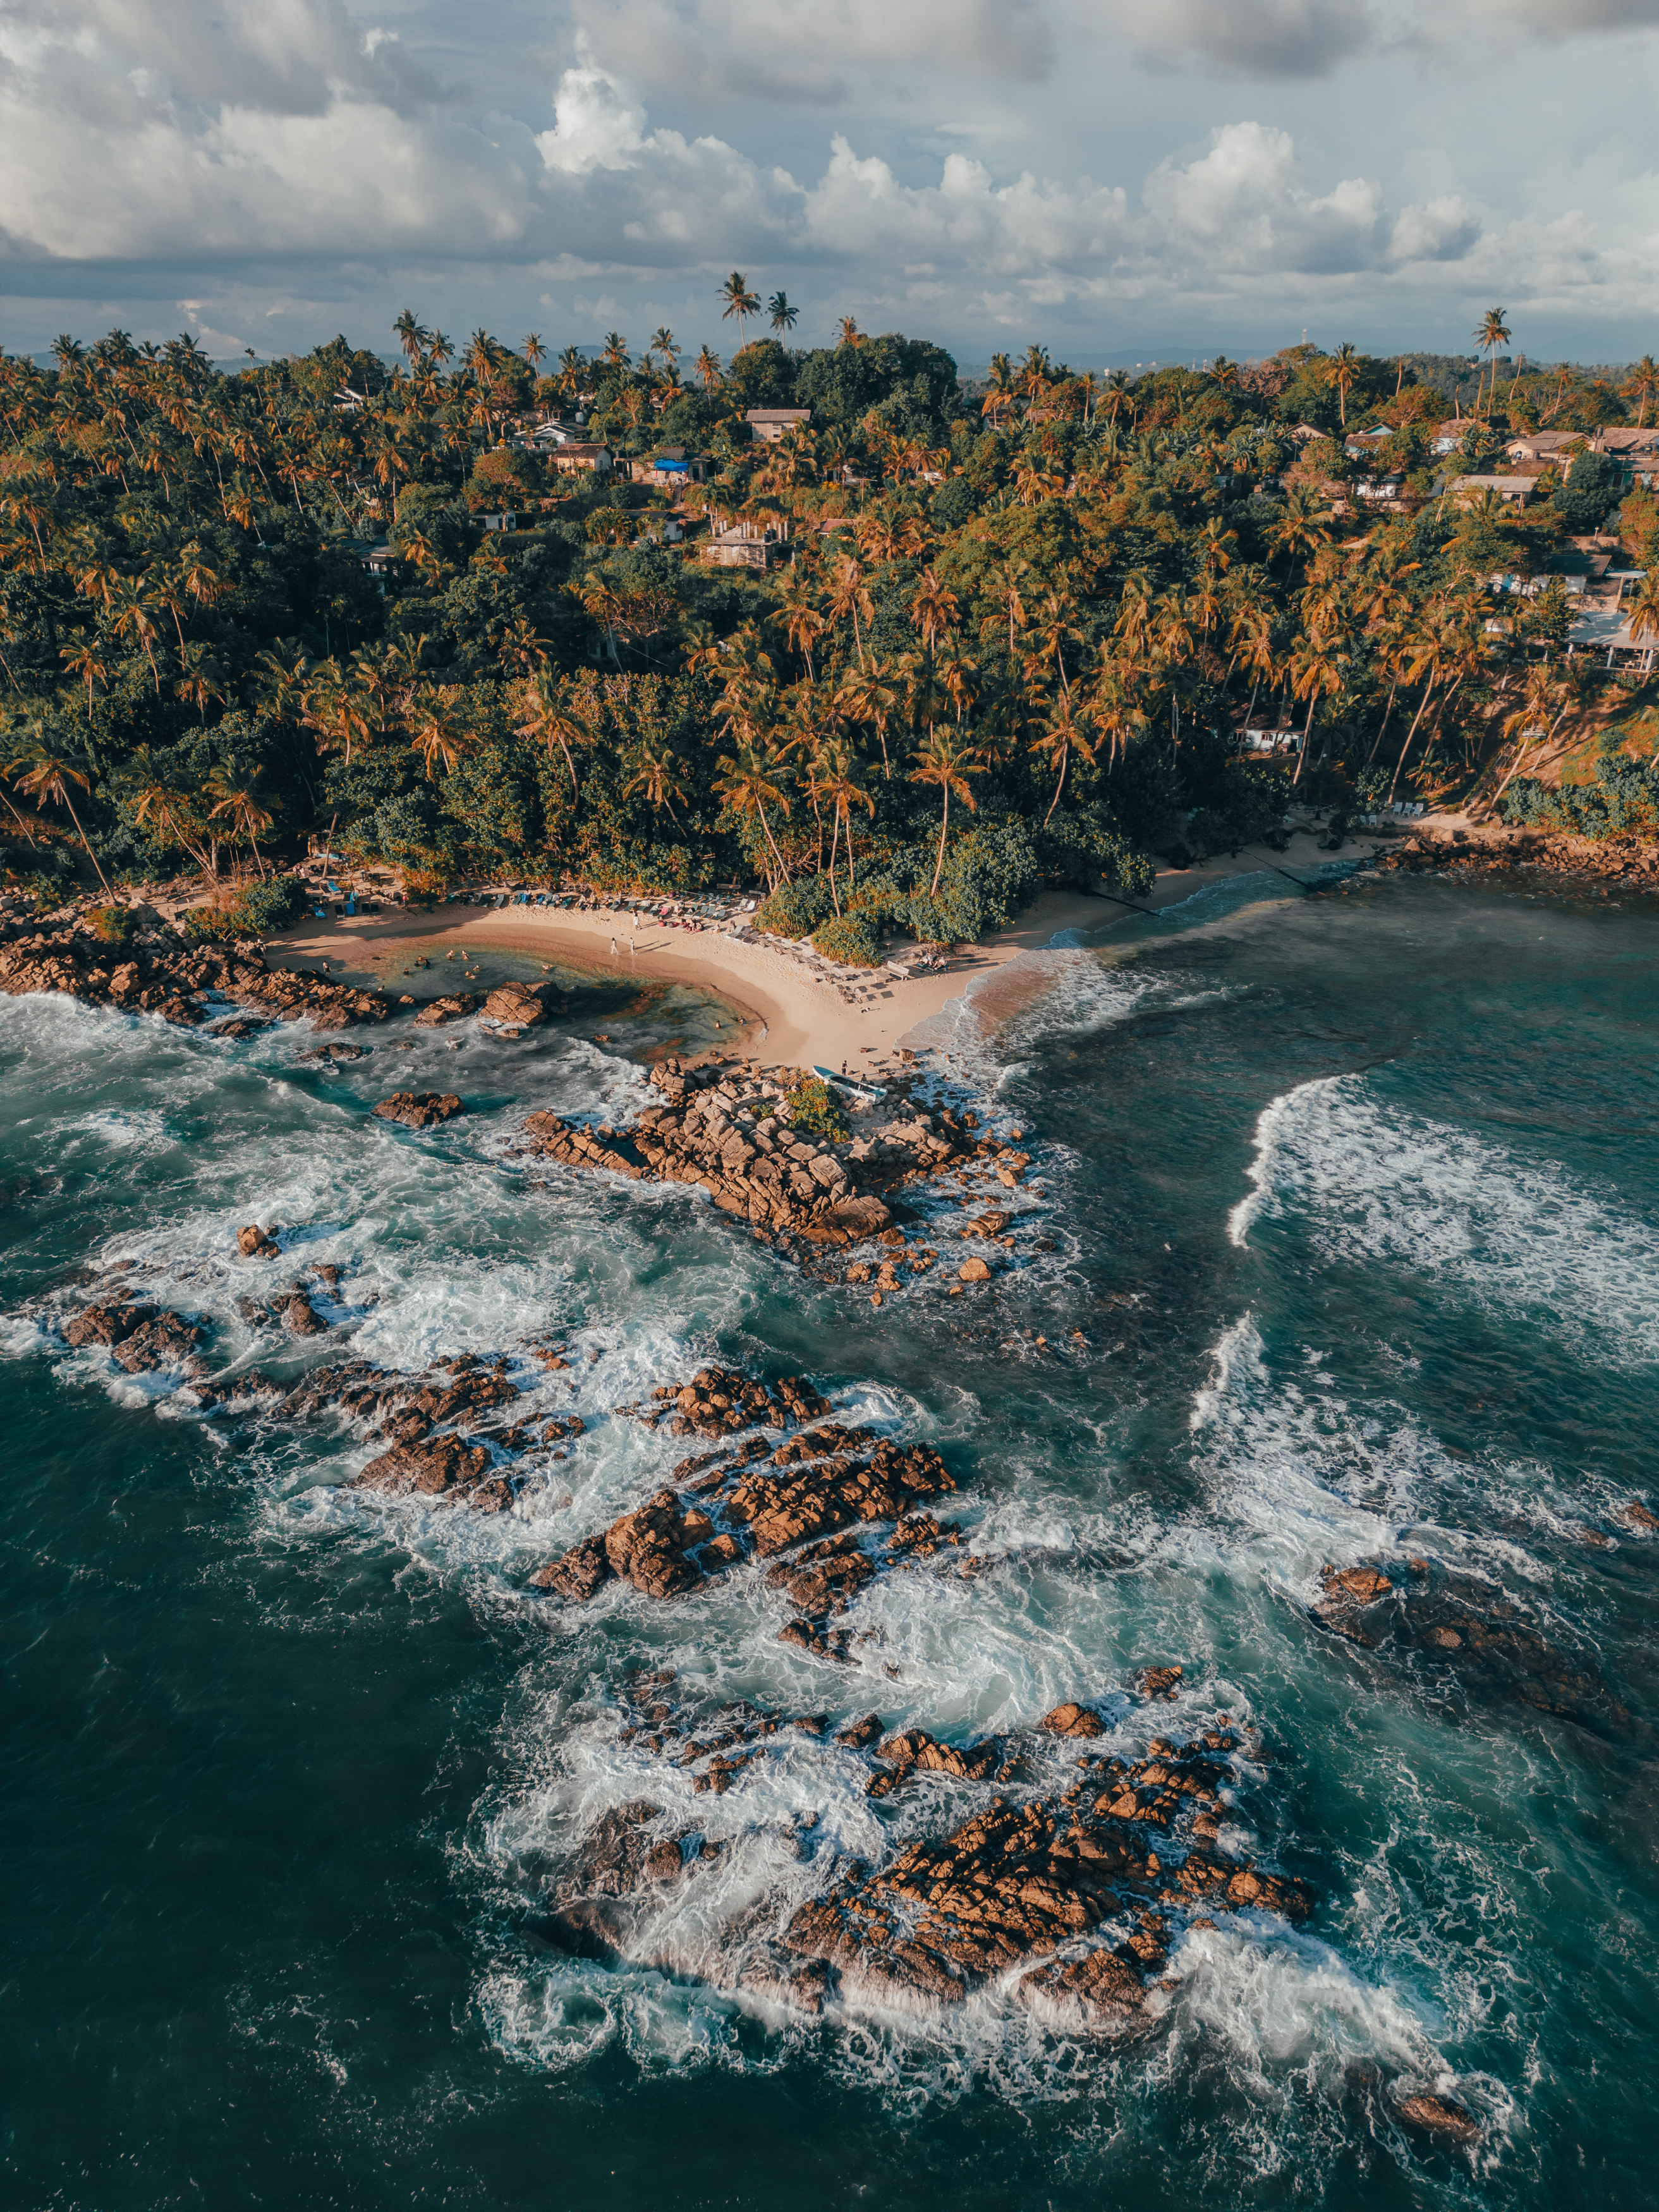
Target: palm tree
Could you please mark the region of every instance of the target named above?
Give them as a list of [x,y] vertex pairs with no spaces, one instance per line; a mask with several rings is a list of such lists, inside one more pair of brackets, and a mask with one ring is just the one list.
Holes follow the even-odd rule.
[[1628,380],[1620,388],[1621,397],[1636,398],[1639,401],[1638,428],[1644,427],[1646,410],[1659,386],[1659,368],[1650,353],[1636,364]]
[[92,690],[94,679],[107,689],[108,668],[98,656],[96,646],[84,641],[76,645],[59,647],[59,655],[79,680],[84,679],[87,688],[87,714],[89,724],[92,717]]
[[1315,713],[1319,698],[1340,691],[1342,682],[1341,666],[1333,649],[1332,639],[1315,630],[1304,635],[1292,654],[1289,670],[1292,696],[1308,702],[1308,713],[1294,781],[1298,782],[1307,760]]
[[72,787],[89,792],[91,781],[86,773],[52,751],[43,722],[35,722],[30,746],[21,757],[12,762],[4,771],[24,793],[35,799],[39,811],[49,802],[66,809],[107,896],[113,895],[73,805]]
[[670,328],[661,325],[653,332],[647,350],[647,359],[653,355],[660,355],[666,364],[672,365],[678,361],[681,349]]
[[468,744],[468,739],[453,720],[444,703],[435,693],[428,693],[415,721],[410,747],[421,757],[428,780],[434,779],[436,764],[441,762],[447,772],[453,772]]
[[522,719],[515,726],[516,733],[544,745],[550,756],[556,744],[563,754],[570,777],[574,799],[580,789],[571,751],[571,744],[592,744],[594,734],[589,723],[571,704],[562,683],[546,665],[541,665],[526,683],[519,697]]
[[838,621],[850,615],[854,632],[855,647],[860,672],[865,668],[865,658],[860,624],[860,613],[866,623],[873,621],[873,599],[863,580],[863,572],[856,560],[845,556],[836,566],[828,603],[831,619]]
[[799,310],[789,302],[784,291],[781,289],[771,296],[766,309],[773,332],[781,337],[792,332],[799,315]]
[[538,334],[532,331],[525,338],[521,349],[524,357],[533,371],[537,370],[546,356],[546,349]]
[[700,351],[696,366],[696,375],[706,391],[712,392],[720,388],[723,381],[722,364],[719,356],[706,343]]
[[432,334],[418,320],[412,310],[405,308],[397,318],[392,326],[406,357],[412,365],[430,343]]
[[854,857],[850,829],[850,808],[853,804],[861,805],[872,819],[875,810],[875,799],[864,785],[859,757],[843,739],[830,737],[822,744],[813,761],[813,773],[817,792],[831,801],[834,821],[829,871],[832,898],[838,915],[841,909],[836,876],[836,836],[844,830],[848,872],[849,895],[855,886]]
[[838,344],[855,349],[866,343],[865,334],[861,331],[854,317],[849,314],[840,318],[838,328]]
[[678,828],[672,801],[677,799],[684,804],[688,793],[681,772],[683,764],[674,748],[664,742],[653,747],[648,744],[641,751],[640,769],[624,787],[624,796],[643,790],[653,811],[665,807],[671,820]]
[[957,623],[958,604],[956,594],[940,582],[933,567],[926,568],[911,604],[911,622],[921,635],[925,647],[931,653],[935,651],[941,637]]
[[890,764],[885,738],[886,726],[899,706],[898,696],[879,660],[872,656],[867,667],[843,683],[841,692],[848,718],[868,724],[876,729],[882,755],[884,781],[890,781]]
[[950,801],[954,792],[973,813],[977,811],[976,802],[965,778],[985,771],[976,750],[935,727],[913,757],[916,763],[907,778],[910,782],[939,788],[943,802],[942,823],[934,875],[930,889],[929,897],[937,896],[945,853]]
[[760,753],[751,744],[740,744],[732,756],[721,755],[717,761],[719,774],[712,787],[736,816],[758,821],[776,870],[770,877],[771,889],[787,878],[787,871],[773,835],[768,809],[777,805],[787,817],[790,811],[789,801],[771,760]]
[[630,365],[630,356],[625,338],[618,332],[613,330],[606,334],[603,344],[601,357],[605,364],[620,372],[627,369]]
[[[1499,346],[1511,342],[1512,334],[1504,322],[1505,310],[1500,307],[1487,310],[1481,323],[1473,334],[1474,343],[1487,353],[1492,373],[1492,395],[1495,399],[1496,379],[1496,353]],[[1480,390],[1478,385],[1476,407],[1477,414],[1480,406]],[[1485,370],[1483,366],[1480,384],[1484,386]]]
[[266,872],[257,843],[258,832],[270,828],[275,817],[259,803],[252,789],[261,775],[258,768],[236,779],[222,766],[215,768],[207,779],[206,788],[217,802],[208,810],[210,820],[228,815],[236,833],[247,836],[262,881]]
[[722,312],[722,319],[735,318],[738,320],[740,338],[746,320],[761,312],[761,301],[758,295],[750,290],[745,276],[734,270],[721,288],[719,295],[726,303]]
[[1358,378],[1360,360],[1352,343],[1344,342],[1338,346],[1327,362],[1323,372],[1327,382],[1338,392],[1341,427],[1346,433],[1346,404],[1347,397]]

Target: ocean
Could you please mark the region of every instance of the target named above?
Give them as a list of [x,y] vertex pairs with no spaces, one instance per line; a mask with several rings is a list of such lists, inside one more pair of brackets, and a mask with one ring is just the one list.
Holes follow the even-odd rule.
[[[4,2197],[18,2208],[687,2206],[1576,2206],[1653,2200],[1646,2108],[1659,2053],[1655,1472],[1659,1347],[1658,951],[1650,909],[1486,883],[1364,878],[1328,896],[1252,876],[1042,955],[1042,988],[991,1034],[961,1005],[928,1026],[930,1081],[1030,1152],[1017,1253],[993,1283],[951,1299],[944,1265],[888,1298],[805,1273],[689,1190],[583,1178],[514,1152],[527,1110],[625,1119],[651,1054],[720,1043],[736,1015],[710,994],[563,969],[566,1011],[515,1041],[395,1024],[347,1034],[368,1056],[328,1066],[302,1028],[228,1042],[58,1000],[0,1000],[5,1366]],[[1229,1716],[1260,1736],[1223,1838],[1313,1891],[1309,1918],[1222,1912],[1179,1935],[1144,2024],[1116,2034],[1036,2015],[995,1987],[942,2013],[834,2002],[816,2019],[732,1988],[721,1963],[836,1877],[966,1817],[994,1785],[926,1774],[878,1803],[834,1743],[793,1737],[716,1797],[622,1736],[619,1701],[639,1668],[674,1670],[675,1696],[924,1727],[947,1741],[1025,1730],[1060,1700],[1095,1700],[1123,1755]],[[617,1583],[580,1607],[526,1589],[531,1570],[643,1499],[686,1447],[612,1411],[709,1361],[811,1379],[859,1420],[942,1453],[977,1575],[927,1565],[867,1585],[841,1664],[777,1640],[787,1609],[753,1570],[661,1603]],[[59,1329],[112,1262],[132,1288],[211,1327],[214,1366],[254,1360],[283,1376],[340,1351],[398,1369],[556,1340],[569,1363],[548,1385],[586,1426],[509,1511],[491,1516],[343,1488],[372,1448],[348,1427],[201,1418],[162,1374],[130,1375]],[[723,1848],[665,1898],[635,1955],[574,1957],[549,1913],[550,1885],[597,1816],[648,1791]],[[295,1344],[238,1308],[250,1284],[336,1265],[328,1337]],[[1412,1598],[1362,1643],[1339,1632],[1322,1571],[1381,1565]],[[369,1118],[374,1100],[401,1088],[459,1091],[466,1116],[421,1135]],[[1412,2094],[1455,2101],[1479,2132],[1459,2141],[1401,2119]],[[281,1224],[281,1262],[240,1260],[236,1230]],[[949,1189],[919,1200],[944,1250],[962,1212]],[[1139,1669],[1183,1668],[1173,1704],[1137,1696]],[[487,983],[542,966],[504,951],[477,957]]]

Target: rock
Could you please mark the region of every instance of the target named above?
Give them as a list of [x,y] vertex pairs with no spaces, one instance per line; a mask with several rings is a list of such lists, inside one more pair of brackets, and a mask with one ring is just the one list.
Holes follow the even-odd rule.
[[1481,2133],[1479,2124],[1465,2107],[1450,2100],[1424,2092],[1398,2100],[1394,2107],[1399,2117],[1409,2125],[1426,2132],[1462,2142],[1476,2141]]
[[278,1248],[270,1231],[263,1229],[257,1224],[251,1224],[239,1230],[237,1239],[239,1251],[244,1256],[264,1258],[278,1256]]
[[991,1279],[993,1271],[988,1264],[981,1258],[974,1256],[963,1262],[958,1271],[959,1279],[963,1282],[982,1282]]
[[1659,1531],[1659,1518],[1646,1505],[1632,1498],[1616,1510],[1616,1516],[1634,1530],[1644,1534],[1650,1534]]
[[676,1595],[696,1586],[703,1578],[701,1570],[684,1556],[685,1547],[713,1530],[705,1516],[692,1517],[681,1514],[674,1492],[665,1490],[658,1492],[645,1507],[617,1521],[605,1534],[605,1548],[612,1572],[655,1598]]
[[68,1344],[77,1348],[91,1344],[112,1346],[126,1340],[154,1317],[156,1310],[149,1305],[119,1301],[88,1306],[69,1321],[62,1331]]
[[490,1483],[493,1462],[483,1446],[467,1444],[459,1436],[444,1435],[420,1443],[396,1446],[369,1462],[355,1480],[354,1486],[378,1489],[392,1495],[419,1494],[446,1503],[465,1498],[488,1510],[498,1510],[511,1498],[504,1482],[499,1492],[482,1499],[478,1493]]
[[522,1028],[539,1024],[548,1018],[544,995],[546,988],[514,981],[492,990],[483,1003],[483,1016],[500,1023]]
[[1144,1696],[1152,1699],[1172,1700],[1176,1694],[1183,1677],[1183,1667],[1176,1665],[1146,1667],[1137,1676],[1137,1686]]
[[288,1299],[283,1312],[288,1328],[295,1335],[312,1336],[325,1333],[328,1325],[316,1312],[308,1297],[302,1291],[297,1291]]
[[590,1536],[535,1572],[530,1578],[531,1587],[555,1591],[580,1603],[587,1601],[613,1574],[603,1535]]
[[440,1125],[463,1111],[461,1098],[453,1094],[398,1092],[379,1103],[371,1110],[376,1117],[393,1121],[417,1130]]
[[1059,1705],[1042,1717],[1037,1724],[1042,1730],[1065,1737],[1091,1740],[1103,1734],[1103,1723],[1092,1710],[1073,1703]]
[[476,994],[459,994],[442,997],[428,1003],[415,1018],[415,1025],[425,1027],[442,1025],[445,1022],[460,1018],[475,1011],[479,1002]]
[[838,1744],[856,1749],[863,1749],[876,1742],[882,1732],[882,1723],[878,1716],[872,1711],[836,1734],[834,1740]]

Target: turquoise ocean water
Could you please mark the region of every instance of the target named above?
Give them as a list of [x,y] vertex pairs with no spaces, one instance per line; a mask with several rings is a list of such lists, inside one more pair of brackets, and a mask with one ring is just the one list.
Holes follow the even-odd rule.
[[[390,1027],[333,1073],[302,1061],[300,1030],[229,1043],[56,1000],[0,1000],[6,1471],[3,1486],[4,2199],[20,2207],[738,2206],[1548,2206],[1653,2202],[1649,2111],[1659,2050],[1654,1542],[1626,1517],[1632,1499],[1659,1508],[1659,1097],[1653,915],[1488,886],[1389,880],[1317,900],[1257,878],[1045,956],[1045,988],[994,1036],[961,1010],[933,1024],[933,1066],[997,1123],[1028,1131],[1050,1242],[986,1294],[950,1301],[936,1275],[877,1311],[860,1291],[807,1280],[691,1194],[526,1171],[511,1134],[528,1108],[622,1116],[648,1051],[717,1042],[732,1011],[704,995],[571,975],[568,1014],[513,1043]],[[1062,1698],[1105,1698],[1159,1661],[1185,1667],[1182,1699],[1125,1729],[1248,1717],[1266,1748],[1243,1840],[1317,1892],[1307,1924],[1226,1918],[1176,1947],[1152,2032],[1123,2041],[1045,2027],[993,1994],[939,2020],[836,2006],[814,2022],[717,1992],[701,1972],[734,1924],[774,1924],[843,1860],[950,1824],[982,1787],[929,1780],[872,1806],[851,1764],[807,1744],[706,1811],[724,1871],[665,1903],[652,1964],[570,1959],[548,1931],[548,1869],[599,1811],[667,1781],[615,1740],[623,1669],[666,1664],[697,1694],[919,1724],[954,1739],[1024,1726]],[[681,1449],[608,1411],[711,1357],[816,1379],[871,1421],[938,1444],[987,1575],[889,1577],[858,1601],[859,1662],[840,1668],[776,1642],[781,1603],[748,1573],[672,1606],[615,1588],[580,1614],[526,1594],[527,1571],[640,1498]],[[400,1367],[557,1334],[589,1434],[514,1512],[487,1520],[340,1490],[368,1448],[349,1433],[210,1423],[53,1333],[93,1267],[123,1259],[146,1294],[211,1322],[219,1360],[293,1370],[335,1349],[283,1347],[238,1316],[237,1226],[283,1224],[282,1274],[332,1260],[356,1353]],[[1311,1616],[1322,1566],[1414,1556],[1553,1655],[1565,1698],[1416,1649],[1348,1645]],[[466,1120],[422,1137],[368,1119],[374,1100],[405,1086],[459,1090]],[[1456,2097],[1482,2124],[1473,2148],[1438,2147],[1395,2117],[1413,2087]],[[487,980],[540,966],[491,954]]]

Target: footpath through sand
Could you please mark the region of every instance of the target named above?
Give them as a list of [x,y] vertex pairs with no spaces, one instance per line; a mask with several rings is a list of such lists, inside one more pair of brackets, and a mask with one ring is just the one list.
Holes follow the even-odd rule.
[[[907,1034],[1000,970],[1022,962],[986,1000],[986,1012],[1003,1020],[1052,981],[1052,963],[1037,957],[1068,933],[1101,933],[1135,924],[1133,906],[1097,893],[1042,893],[1010,928],[982,942],[959,946],[943,969],[897,973],[902,957],[845,985],[803,950],[716,930],[687,931],[622,911],[514,906],[484,910],[447,903],[426,920],[416,912],[307,922],[267,945],[272,965],[302,966],[325,961],[337,980],[397,992],[392,981],[410,950],[439,945],[519,951],[609,973],[681,982],[719,993],[748,1016],[750,1027],[735,1043],[767,1066],[849,1065],[890,1052]],[[1305,880],[1323,860],[1312,834],[1297,834],[1285,853],[1258,846],[1183,869],[1164,868],[1138,906],[1154,910],[1176,904],[1228,878],[1278,869]],[[1343,848],[1346,858],[1366,854],[1381,841],[1363,840]]]

